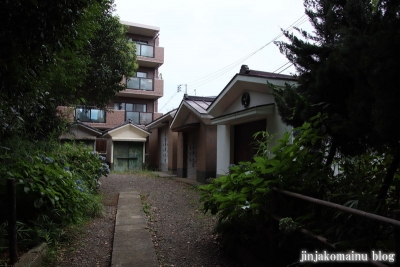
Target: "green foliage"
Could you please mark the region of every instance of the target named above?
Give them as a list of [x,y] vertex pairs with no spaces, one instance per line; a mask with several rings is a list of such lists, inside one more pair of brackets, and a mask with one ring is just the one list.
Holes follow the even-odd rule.
[[[328,119],[326,115],[319,114],[291,132],[283,135],[274,147],[269,147],[271,137],[266,133],[257,133],[262,136],[258,152],[251,162],[241,162],[236,166],[232,166],[228,174],[214,180],[210,184],[201,186],[204,211],[219,215],[219,225],[217,229],[223,236],[232,239],[232,235],[241,240],[237,235],[248,236],[249,232],[242,229],[239,225],[246,225],[252,229],[257,229],[257,235],[264,232],[267,238],[278,234],[269,232],[270,213],[275,213],[282,218],[289,217],[293,219],[281,222],[283,233],[279,234],[283,244],[282,251],[286,253],[286,245],[298,252],[299,247],[293,248],[291,244],[303,242],[290,242],[284,233],[301,227],[334,241],[338,249],[364,250],[374,248],[386,249],[390,247],[389,237],[391,233],[391,227],[362,218],[279,194],[273,191],[275,187],[369,212],[391,217],[391,212],[399,207],[399,193],[396,187],[390,187],[388,197],[385,201],[377,200],[380,185],[385,177],[385,173],[392,160],[390,153],[383,154],[371,150],[364,154],[351,157],[336,154],[333,160],[327,164],[332,139],[323,130],[324,123]],[[311,243],[311,250],[322,246],[320,244]],[[295,239],[300,237],[296,235],[289,235]],[[396,172],[396,180],[400,177]]]
[[[0,151],[0,171],[4,174],[0,182],[0,206],[1,210],[7,210],[6,201],[6,182],[8,177],[16,179],[17,207],[17,219],[21,226],[18,230],[21,242],[20,246],[29,248],[35,245],[40,241],[50,242],[56,242],[63,234],[62,230],[64,226],[73,223],[78,223],[85,219],[99,214],[103,210],[97,190],[97,181],[100,176],[105,175],[110,171],[104,165],[103,160],[97,154],[78,144],[61,144],[49,141],[45,142],[30,142],[16,137],[6,144],[10,149]],[[0,223],[7,221],[4,212],[0,217]]]
[[112,15],[114,8],[112,0],[33,1],[17,1],[1,1],[0,6],[0,16],[2,24],[0,31],[0,89],[2,93],[0,97],[0,138],[4,139],[17,134],[28,136],[35,140],[46,140],[56,129],[59,135],[63,123],[57,113],[57,105],[71,105],[87,103],[103,108],[117,92],[123,89],[122,79],[124,75],[132,75],[137,67],[135,49],[131,42],[125,37],[126,30],[119,22],[118,18]]
[[44,214],[50,217],[57,222],[73,222],[82,218],[85,214],[94,212],[98,209],[97,204],[91,200],[93,194],[97,194],[97,186],[96,181],[100,176],[105,174],[102,166],[102,162],[96,154],[78,145],[73,145],[67,144],[61,145],[56,144],[51,148],[57,152],[52,152],[40,150],[14,151],[24,153],[18,156],[14,153],[8,159],[2,158],[7,162],[3,166],[3,173],[7,173],[7,176],[16,180],[18,199],[17,207],[25,211],[19,213],[20,218],[25,219],[32,219]]
[[[294,130],[297,135],[292,142],[292,134],[286,133],[277,141],[277,145],[269,150],[270,135],[263,133],[262,139],[259,143],[259,150],[253,162],[241,162],[236,166],[231,166],[229,174],[214,180],[211,184],[201,187],[203,190],[202,199],[204,202],[205,211],[210,210],[212,214],[218,214],[221,220],[230,220],[236,217],[246,216],[250,213],[258,213],[262,212],[261,207],[267,205],[267,197],[273,188],[278,186],[286,188],[289,184],[292,189],[308,188],[308,190],[318,190],[322,185],[320,179],[326,171],[323,165],[324,155],[321,149],[316,149],[317,145],[322,143],[323,137],[318,134],[318,130],[311,126],[311,123],[304,123],[303,126]],[[317,126],[325,116],[318,116],[313,120],[313,125]]]
[[304,0],[305,12],[315,30],[310,34],[297,28],[299,35],[283,31],[289,42],[277,42],[280,50],[296,66],[298,86],[274,90],[279,112],[284,122],[296,127],[307,121],[319,112],[329,115],[323,126],[332,140],[331,159],[338,150],[342,155],[355,156],[378,150],[392,155],[392,162],[386,171],[386,178],[382,180],[378,199],[385,199],[388,195],[388,191],[394,180],[394,175],[400,163],[400,127],[397,123],[400,119],[400,112],[397,107],[400,97],[397,83],[392,80],[400,66],[400,53],[398,48],[400,44],[400,35],[398,30],[400,26],[400,0],[376,1],[368,1],[350,0],[340,1]]
[[284,121],[296,127],[307,121],[319,112],[328,113],[329,117],[325,124],[327,131],[336,141],[338,149],[343,153],[349,154],[365,150],[367,142],[373,142],[377,137],[372,135],[371,120],[370,115],[372,110],[370,105],[372,100],[367,89],[368,74],[361,69],[365,62],[362,53],[368,46],[369,25],[371,14],[370,4],[366,1],[331,1],[305,0],[306,13],[315,30],[312,34],[298,30],[304,39],[288,32],[283,32],[291,43],[277,42],[280,49],[295,66],[298,73],[298,86],[294,88],[279,89],[275,91],[279,111]]
[[294,222],[292,218],[288,217],[287,217],[279,220],[279,230],[283,232],[285,234],[290,234],[294,232],[297,228],[297,226],[295,222]]
[[3,26],[0,32],[0,59],[2,63],[0,68],[1,92],[0,102],[1,124],[1,135],[7,135],[21,129],[25,123],[31,124],[35,121],[28,120],[36,109],[44,107],[40,95],[50,92],[51,87],[56,87],[56,84],[49,84],[44,74],[53,68],[58,58],[58,54],[64,49],[73,50],[82,37],[88,35],[78,30],[86,9],[96,2],[78,0],[65,3],[61,1],[16,1],[2,1],[0,5],[0,15]]
[[114,97],[116,93],[126,88],[125,84],[121,82],[124,76],[126,77],[133,76],[138,66],[136,62],[136,46],[126,36],[127,28],[119,23],[119,18],[112,15],[113,9],[110,7],[104,9],[97,19],[99,26],[94,37],[89,40],[88,45],[84,47],[84,52],[88,53],[91,60],[87,67],[88,69],[86,78],[83,83],[77,87],[77,92],[70,101],[74,103],[78,99],[84,99],[86,105],[92,105],[101,108],[105,108],[109,101]]

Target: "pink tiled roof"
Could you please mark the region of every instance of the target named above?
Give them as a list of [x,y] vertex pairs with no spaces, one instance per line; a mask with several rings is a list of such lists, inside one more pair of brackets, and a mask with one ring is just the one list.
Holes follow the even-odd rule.
[[192,96],[186,95],[184,99],[184,101],[199,113],[201,114],[205,114],[207,113],[207,109],[211,104],[215,97],[204,97]]

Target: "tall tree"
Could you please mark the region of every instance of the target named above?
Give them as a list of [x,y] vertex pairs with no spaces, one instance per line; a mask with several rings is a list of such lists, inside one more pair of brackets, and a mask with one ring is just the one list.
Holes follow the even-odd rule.
[[118,91],[125,89],[127,87],[121,82],[124,76],[133,76],[137,68],[135,48],[136,47],[132,41],[126,37],[126,27],[120,24],[118,17],[112,15],[113,8],[108,8],[103,11],[98,21],[100,26],[95,35],[84,49],[87,51],[91,59],[87,76],[83,84],[78,87],[75,99],[84,99],[90,104],[101,108],[105,107]]
[[14,133],[22,128],[24,121],[24,114],[31,114],[32,109],[40,108],[42,94],[48,90],[49,86],[40,78],[44,70],[55,63],[56,54],[65,49],[74,49],[77,44],[75,40],[80,39],[83,34],[76,29],[86,13],[82,12],[99,1],[94,0],[56,1],[27,1],[18,0],[14,1],[0,1],[0,19],[2,26],[0,30],[0,88],[1,92],[0,99],[0,126],[1,134]]
[[102,107],[119,90],[123,88],[121,82],[124,74],[131,75],[136,69],[136,57],[134,49],[125,36],[125,29],[113,15],[113,0],[31,1],[17,1],[1,1],[0,6],[0,19],[2,26],[0,33],[0,138],[17,133],[32,134],[34,138],[45,138],[47,133],[58,126],[58,119],[56,112],[56,106],[61,103],[68,104],[74,104],[79,100],[86,101],[90,100]]
[[400,164],[400,127],[397,123],[400,119],[400,110],[395,108],[400,99],[400,91],[394,80],[396,70],[400,69],[400,54],[398,50],[400,43],[400,0],[377,1],[349,0],[305,0],[304,5],[308,16],[315,30],[313,35],[298,29],[303,38],[284,32],[290,43],[278,42],[280,49],[296,67],[299,87],[275,91],[279,111],[286,123],[297,126],[319,112],[327,113],[329,117],[324,126],[332,141],[332,155],[338,151],[346,156],[361,153],[370,147],[377,150],[389,148],[393,157],[392,163],[382,184],[378,198],[384,198],[393,180],[394,173]]

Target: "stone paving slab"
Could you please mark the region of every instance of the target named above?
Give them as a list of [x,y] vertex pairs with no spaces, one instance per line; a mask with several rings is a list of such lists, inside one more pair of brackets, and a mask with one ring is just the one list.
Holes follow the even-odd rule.
[[195,186],[204,185],[198,182],[194,179],[184,178],[177,177],[172,179],[189,184],[193,186]]
[[178,177],[177,175],[167,173],[158,171],[154,171],[156,172],[152,172],[160,178],[171,178],[175,180],[189,184],[193,186],[197,186],[202,185],[204,184],[198,182],[194,179]]
[[152,172],[156,175],[161,178],[170,178],[177,177],[177,175],[172,174],[164,172],[158,171],[154,171],[156,172]]
[[137,191],[132,191],[130,192],[121,192],[119,196],[118,205],[124,205],[128,204],[132,205],[133,204],[141,205],[140,193]]
[[140,194],[136,191],[129,192],[120,192],[117,210],[115,229],[113,245],[112,262],[111,267],[157,267],[159,266],[153,243],[149,231],[148,231],[146,218],[141,203]]

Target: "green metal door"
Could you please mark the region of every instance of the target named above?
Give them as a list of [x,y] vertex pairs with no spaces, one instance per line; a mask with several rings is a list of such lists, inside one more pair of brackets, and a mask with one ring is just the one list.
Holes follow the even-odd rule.
[[138,171],[142,170],[143,154],[143,142],[134,142],[118,141],[114,143],[114,170],[122,172],[133,171]]

